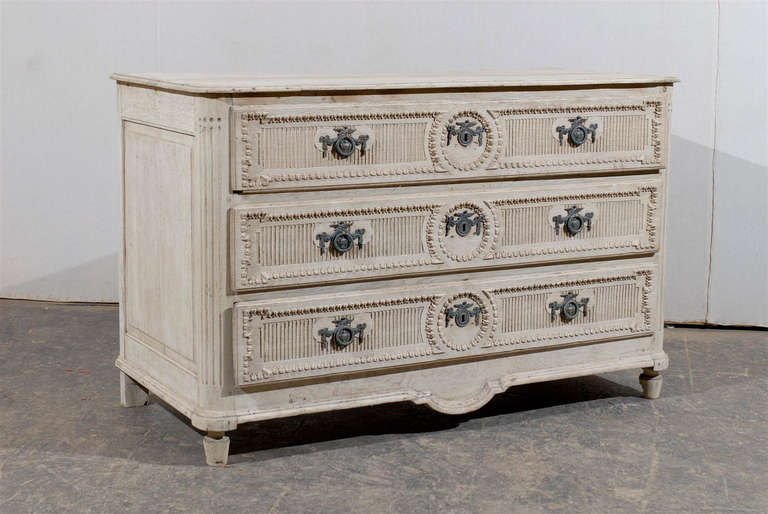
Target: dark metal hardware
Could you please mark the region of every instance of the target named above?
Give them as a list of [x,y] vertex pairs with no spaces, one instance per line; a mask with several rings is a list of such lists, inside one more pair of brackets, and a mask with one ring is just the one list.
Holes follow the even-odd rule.
[[361,154],[365,154],[366,146],[369,136],[367,135],[360,135],[356,138],[351,135],[357,130],[347,126],[342,127],[334,128],[337,133],[337,138],[332,138],[327,135],[320,137],[319,140],[322,144],[323,157],[326,157],[329,147],[331,147],[336,154],[342,158],[348,158],[359,145]]
[[322,349],[327,350],[329,340],[338,347],[343,349],[351,344],[357,335],[358,343],[362,343],[364,335],[364,331],[367,326],[364,322],[353,327],[351,324],[353,320],[345,317],[332,322],[336,326],[332,329],[325,328],[318,331],[321,341]]
[[571,127],[567,127],[564,125],[558,126],[556,129],[559,135],[559,141],[562,146],[564,136],[567,135],[570,143],[575,146],[579,146],[586,142],[587,137],[591,135],[592,143],[594,143],[598,126],[596,123],[588,126],[583,124],[588,120],[580,116],[575,117],[577,118],[569,119],[571,122]]
[[563,301],[561,302],[551,302],[549,306],[551,313],[551,320],[553,323],[556,319],[557,312],[559,311],[561,316],[565,321],[569,321],[577,317],[580,308],[586,318],[587,314],[587,305],[589,301],[589,298],[583,298],[577,301],[578,292],[569,292],[569,293],[562,295]]
[[366,229],[358,229],[353,232],[349,230],[353,222],[341,221],[335,224],[331,224],[331,227],[335,229],[331,235],[325,232],[316,235],[316,239],[320,242],[320,250],[323,255],[326,250],[326,245],[330,242],[332,248],[341,254],[351,250],[356,240],[358,248],[362,249],[363,243],[363,235]]
[[479,324],[480,316],[483,311],[482,307],[464,301],[460,304],[456,304],[452,307],[446,310],[445,322],[445,326],[448,327],[450,320],[453,319],[457,327],[464,327],[469,324],[470,321],[473,317],[477,326]]
[[482,125],[476,128],[473,127],[478,123],[475,121],[467,120],[462,122],[456,122],[454,127],[453,125],[447,127],[448,133],[448,137],[446,146],[450,145],[452,136],[456,136],[457,141],[460,145],[465,147],[471,144],[476,135],[478,139],[478,145],[482,146],[483,142],[483,134],[485,129]]
[[567,232],[573,235],[575,235],[580,232],[586,224],[587,231],[591,231],[591,223],[594,213],[592,212],[581,214],[583,208],[575,206],[565,209],[567,213],[566,216],[558,215],[553,217],[552,219],[555,224],[555,230],[556,234],[560,234],[560,225],[563,224]]
[[484,220],[484,216],[476,214],[465,209],[463,212],[451,215],[446,215],[445,221],[446,223],[446,237],[449,233],[451,228],[455,227],[456,232],[459,236],[464,237],[470,233],[473,227],[475,228],[475,234],[479,235],[483,226]]

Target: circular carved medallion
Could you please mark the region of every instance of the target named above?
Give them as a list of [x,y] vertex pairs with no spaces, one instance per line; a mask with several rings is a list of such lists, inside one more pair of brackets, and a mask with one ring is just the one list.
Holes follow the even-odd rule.
[[443,297],[432,304],[428,319],[430,325],[431,343],[454,350],[463,351],[485,343],[489,340],[495,326],[496,309],[489,296],[481,293],[463,292]]
[[445,170],[468,171],[487,168],[496,161],[500,150],[500,142],[499,129],[495,119],[486,111],[472,111],[468,110],[449,113],[436,117],[431,128],[429,142],[430,156],[438,167]]
[[495,218],[491,209],[483,203],[476,203],[466,202],[464,203],[448,205],[435,211],[431,217],[428,232],[429,249],[433,257],[441,260],[446,258],[458,262],[465,262],[486,256],[495,242],[496,233],[495,226]]

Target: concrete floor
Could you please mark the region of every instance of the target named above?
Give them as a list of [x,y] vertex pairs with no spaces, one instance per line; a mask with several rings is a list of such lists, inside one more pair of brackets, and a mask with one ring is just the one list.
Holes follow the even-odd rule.
[[702,512],[707,511],[768,512],[768,331],[668,328],[665,342],[671,361],[660,400],[641,399],[636,370],[511,388],[476,413],[450,417],[413,404],[397,404],[248,424],[232,434],[232,454],[228,468],[210,468],[204,465],[200,433],[156,398],[147,407],[128,409],[119,407],[118,371],[112,365],[118,350],[117,307],[55,304],[0,300],[0,512],[183,512],[575,512]]

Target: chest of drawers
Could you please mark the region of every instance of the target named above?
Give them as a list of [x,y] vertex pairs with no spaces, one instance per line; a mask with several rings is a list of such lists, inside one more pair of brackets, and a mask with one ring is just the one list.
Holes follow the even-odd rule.
[[250,421],[391,402],[410,400],[449,414],[475,410],[512,385],[640,367],[644,395],[657,398],[667,358],[662,348],[662,292],[669,113],[673,78],[636,75],[543,72],[516,74],[336,78],[220,77],[117,74],[122,154],[122,227],[119,366],[123,406],[143,405],[150,390],[205,431],[204,444],[208,464],[227,463],[228,431]]

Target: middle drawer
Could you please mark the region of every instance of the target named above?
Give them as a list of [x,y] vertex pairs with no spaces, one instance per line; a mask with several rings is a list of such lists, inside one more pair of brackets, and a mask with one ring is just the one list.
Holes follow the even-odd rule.
[[323,200],[322,193],[298,196],[311,200],[238,205],[231,210],[231,275],[233,291],[245,291],[274,287],[452,271],[650,253],[658,250],[661,182],[658,176],[628,179],[565,181],[556,184],[514,185],[507,183],[492,183],[473,188],[459,185],[434,189],[408,188],[395,192],[346,193],[338,197]]

